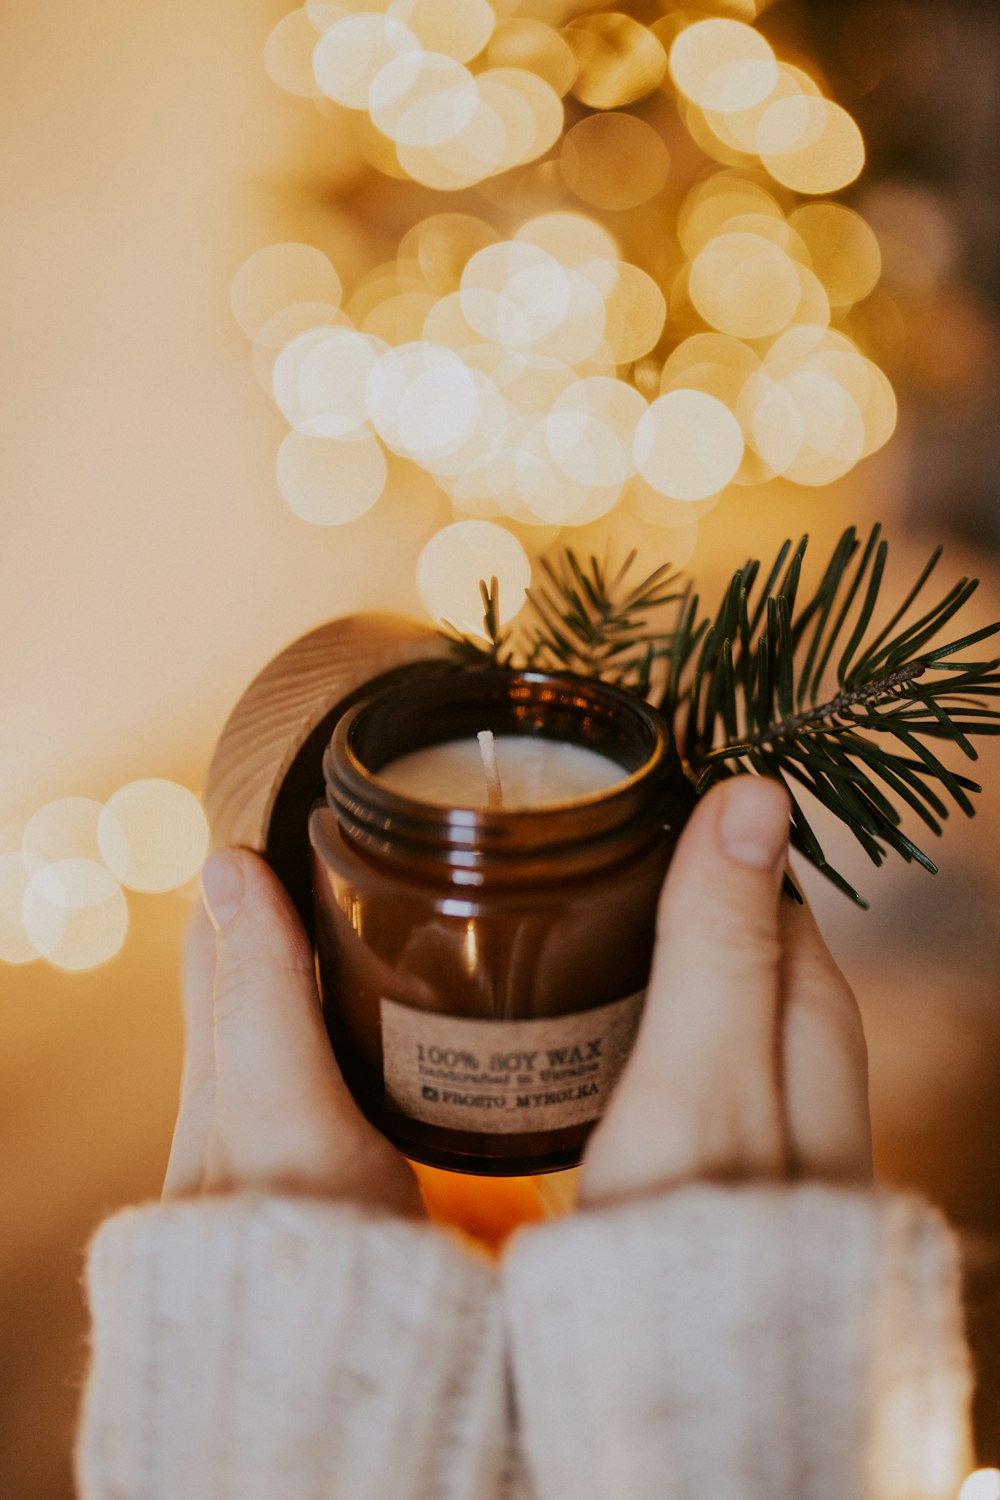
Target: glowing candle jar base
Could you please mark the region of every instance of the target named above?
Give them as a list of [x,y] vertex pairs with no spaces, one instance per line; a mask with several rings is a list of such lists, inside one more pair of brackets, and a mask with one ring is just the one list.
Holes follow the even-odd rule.
[[[350,709],[337,725],[324,764],[328,801],[310,815],[318,954],[327,1028],[348,1084],[365,1114],[405,1153],[420,1162],[478,1174],[523,1175],[575,1165],[621,1070],[637,1029],[650,963],[658,892],[692,797],[664,718],[638,697],[590,679],[528,671],[455,669],[396,686]],[[478,756],[477,734],[486,728],[498,736],[501,781],[505,738],[514,735],[557,763],[565,747],[582,747],[605,760],[581,796],[579,779],[561,796],[557,769],[538,800],[487,808],[485,781],[477,805],[453,805],[393,787],[393,763],[415,752],[467,740],[471,759]]]

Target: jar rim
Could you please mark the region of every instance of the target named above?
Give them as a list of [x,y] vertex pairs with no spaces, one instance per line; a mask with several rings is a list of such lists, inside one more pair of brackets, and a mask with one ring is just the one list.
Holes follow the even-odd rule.
[[[576,674],[526,668],[490,667],[437,671],[370,696],[349,709],[336,726],[324,759],[328,803],[350,832],[361,833],[366,843],[403,842],[412,847],[447,845],[453,852],[450,863],[476,865],[481,850],[493,857],[523,857],[529,850],[550,851],[581,839],[603,839],[620,833],[640,816],[647,822],[653,806],[683,773],[667,720],[651,705],[627,689]],[[622,779],[599,791],[539,804],[498,809],[433,803],[391,788],[377,775],[381,767],[412,750],[461,738],[473,722],[483,729],[482,708],[488,703],[510,721],[498,730],[574,742],[603,752],[622,766]],[[406,728],[406,743],[395,743],[392,732]]]

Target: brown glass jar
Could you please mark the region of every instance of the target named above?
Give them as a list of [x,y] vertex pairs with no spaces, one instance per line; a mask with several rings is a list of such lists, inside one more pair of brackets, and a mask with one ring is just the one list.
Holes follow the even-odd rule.
[[[324,762],[327,802],[310,815],[317,950],[327,1029],[346,1079],[365,1115],[405,1153],[423,1163],[481,1174],[532,1174],[575,1164],[616,1080],[637,1028],[650,963],[658,892],[692,796],[664,718],[634,694],[580,676],[500,669],[455,669],[397,684],[350,709],[337,724]],[[499,734],[539,735],[596,749],[622,767],[623,780],[593,795],[524,809],[450,808],[400,794],[379,781],[379,770],[410,751],[475,735],[484,728]]]

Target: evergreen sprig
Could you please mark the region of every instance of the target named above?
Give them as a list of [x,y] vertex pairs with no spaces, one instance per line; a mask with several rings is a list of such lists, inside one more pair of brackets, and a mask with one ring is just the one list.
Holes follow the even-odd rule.
[[[867,903],[830,863],[800,801],[804,789],[845,824],[877,866],[890,850],[934,873],[936,864],[902,830],[901,806],[939,835],[951,803],[971,817],[979,784],[949,768],[936,752],[945,744],[976,760],[974,737],[1000,733],[1000,711],[989,702],[1000,695],[1000,659],[969,660],[965,651],[1000,631],[1000,622],[933,644],[977,588],[978,580],[961,578],[934,606],[910,617],[942,554],[938,548],[885,624],[874,630],[889,548],[876,525],[862,545],[853,527],[843,532],[813,594],[801,600],[800,582],[808,538],[783,545],[766,575],[756,560],[735,572],[716,611],[705,613],[692,584],[679,591],[668,565],[631,585],[634,551],[615,572],[592,557],[585,568],[571,550],[542,563],[543,584],[529,593],[529,619],[516,646],[500,626],[497,579],[481,584],[488,646],[451,628],[448,637],[462,660],[569,670],[623,685],[654,700],[672,724],[686,767],[700,793],[722,778],[749,772],[782,780],[792,797],[792,844],[856,903]],[[662,623],[662,606],[676,605],[670,625]]]
[[504,666],[511,664],[512,654],[508,632],[504,631],[500,623],[499,600],[499,585],[497,577],[493,576],[488,585],[484,579],[479,581],[479,589],[484,611],[483,618],[483,632],[487,643],[462,631],[450,621],[444,621],[445,629],[442,633],[448,642],[455,657],[465,665],[477,665]]
[[680,596],[671,587],[678,577],[664,564],[632,586],[627,583],[637,555],[633,549],[614,573],[592,556],[586,570],[571,549],[565,549],[556,560],[541,559],[544,580],[539,588],[526,592],[532,617],[525,659],[528,665],[569,670],[627,686],[644,696],[649,693],[658,634],[650,617]]
[[681,597],[669,588],[676,578],[665,564],[635,584],[628,582],[637,554],[634,549],[614,572],[592,556],[586,570],[571,549],[565,549],[555,560],[542,558],[543,583],[527,592],[529,620],[519,634],[519,650],[500,625],[498,580],[479,580],[484,610],[482,639],[461,631],[448,621],[444,633],[457,659],[468,665],[507,665],[516,657],[519,665],[551,670],[567,670],[627,686],[645,696],[650,691],[652,666],[656,656],[661,622],[651,618],[663,606]]
[[806,538],[793,551],[786,541],[766,578],[752,561],[734,575],[716,615],[699,617],[696,599],[689,598],[668,644],[669,680],[660,708],[671,719],[699,792],[725,776],[750,771],[782,780],[792,797],[792,844],[845,893],[864,906],[861,896],[829,862],[799,798],[804,788],[847,826],[877,866],[889,849],[935,873],[935,862],[901,830],[901,803],[938,835],[950,800],[970,817],[975,810],[968,794],[981,788],[943,763],[928,741],[950,742],[968,759],[978,758],[971,737],[1000,733],[1000,713],[984,701],[1000,693],[1000,660],[958,661],[955,656],[1000,630],[996,623],[939,645],[930,644],[974,593],[978,580],[961,579],[931,608],[902,625],[942,555],[939,547],[885,625],[875,633],[870,630],[881,592],[889,547],[875,526],[863,546],[852,527],[842,535],[813,595],[798,602]]

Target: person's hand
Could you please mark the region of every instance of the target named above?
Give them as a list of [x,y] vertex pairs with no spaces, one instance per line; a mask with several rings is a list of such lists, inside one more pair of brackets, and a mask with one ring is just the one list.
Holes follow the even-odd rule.
[[233,850],[211,856],[201,876],[206,908],[195,919],[185,952],[184,989],[186,1040],[179,1112],[164,1187],[165,1197],[250,1187],[319,1195],[410,1216],[424,1212],[413,1170],[357,1109],[339,1070],[324,1029],[310,946],[289,897],[264,861],[247,851]]
[[844,1183],[864,1183],[872,1179],[866,1048],[856,1000],[825,945],[810,910],[781,895],[788,849],[789,799],[779,783],[740,775],[715,788],[699,803],[681,838],[660,899],[653,964],[639,1037],[605,1115],[589,1141],[580,1181],[579,1205],[596,1208],[700,1178],[727,1181],[813,1177]]

